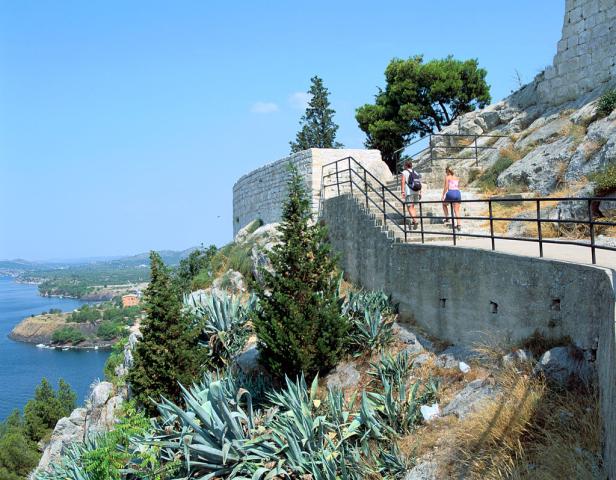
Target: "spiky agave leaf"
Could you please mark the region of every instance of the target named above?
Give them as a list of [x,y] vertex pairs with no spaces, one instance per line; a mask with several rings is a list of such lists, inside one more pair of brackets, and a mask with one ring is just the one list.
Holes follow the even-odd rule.
[[[254,416],[250,394],[244,389],[233,391],[234,385],[228,378],[216,379],[210,375],[206,375],[203,381],[189,389],[182,387],[185,409],[164,398],[158,406],[161,418],[155,423],[156,433],[147,441],[163,449],[165,460],[181,458],[189,475],[207,479],[222,476],[232,479],[241,478],[245,475],[252,477],[258,472],[264,473],[272,470],[265,465],[275,460],[276,446],[255,429]],[[241,407],[242,399],[245,403],[246,411]]]
[[353,330],[351,333],[351,344],[355,346],[359,355],[363,350],[373,351],[381,350],[393,340],[393,321],[389,318],[382,315],[380,311],[376,310],[366,310],[361,317],[353,317]]
[[82,457],[91,451],[96,450],[99,446],[99,441],[101,437],[99,434],[92,434],[85,437],[84,442],[75,442],[68,445],[60,460],[51,464],[48,472],[40,472],[35,475],[35,480],[90,480],[90,476],[86,469],[86,465],[83,464]]
[[253,294],[246,304],[242,304],[241,298],[222,292],[217,293],[202,294],[197,297],[191,295],[185,296],[184,301],[185,308],[194,315],[197,323],[201,330],[200,342],[208,348],[210,357],[215,365],[225,365],[241,351],[245,344],[249,334],[248,322],[250,314],[256,306],[257,299]]
[[381,383],[385,380],[397,387],[407,378],[412,364],[409,353],[405,351],[401,351],[395,356],[388,353],[382,356],[378,362],[371,363],[372,370],[367,373],[379,379]]
[[392,312],[391,309],[388,296],[383,291],[361,291],[359,292],[349,292],[345,301],[342,307],[342,313],[351,317],[361,317],[367,311],[377,311],[384,315]]

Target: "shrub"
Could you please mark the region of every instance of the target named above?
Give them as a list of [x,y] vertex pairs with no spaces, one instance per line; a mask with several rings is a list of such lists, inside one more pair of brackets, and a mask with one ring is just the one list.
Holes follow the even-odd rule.
[[104,321],[98,326],[97,331],[97,336],[105,340],[111,340],[119,337],[123,335],[126,331],[125,327],[122,324],[110,321]]
[[611,89],[603,94],[600,98],[597,105],[597,113],[602,117],[610,115],[613,110],[616,109],[616,89]]
[[501,153],[497,161],[480,175],[477,181],[477,184],[483,191],[497,189],[497,180],[499,175],[513,164],[515,160],[507,153],[502,153],[505,151],[501,149]]
[[595,194],[600,196],[605,195],[612,192],[616,190],[616,164],[610,164],[602,170],[598,172],[593,173],[588,176],[589,180],[595,183]]
[[240,353],[244,346],[248,337],[249,329],[246,324],[254,308],[256,301],[254,297],[244,306],[238,297],[222,294],[205,294],[198,297],[190,296],[185,297],[184,302],[185,308],[192,313],[196,323],[195,327],[201,331],[199,338],[200,343],[207,351],[211,366],[217,368],[228,364],[234,356]]
[[291,168],[291,178],[289,184],[289,195],[284,205],[281,225],[279,230],[281,243],[274,246],[269,255],[273,269],[272,273],[262,268],[263,283],[255,286],[260,308],[255,311],[254,324],[259,341],[260,359],[271,373],[279,377],[288,376],[295,377],[302,372],[311,377],[320,371],[325,372],[335,366],[343,354],[345,339],[349,328],[347,318],[342,315],[338,294],[338,284],[335,275],[335,262],[326,239],[327,233],[326,227],[319,223],[313,223],[309,197],[302,178],[295,168]]
[[467,180],[467,184],[471,184],[472,183],[479,178],[481,174],[481,170],[477,168],[471,168],[468,173]]
[[53,333],[52,338],[52,343],[59,343],[66,344],[64,343],[78,344],[86,339],[85,335],[79,330],[73,327],[68,326],[64,326]]

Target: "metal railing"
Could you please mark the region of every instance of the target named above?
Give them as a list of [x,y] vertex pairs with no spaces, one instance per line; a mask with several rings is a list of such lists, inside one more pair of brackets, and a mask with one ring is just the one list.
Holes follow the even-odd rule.
[[[476,167],[478,166],[480,153],[485,150],[492,150],[496,149],[492,143],[488,145],[484,144],[479,144],[477,140],[486,139],[497,139],[505,137],[501,135],[447,134],[435,133],[437,134],[429,134],[428,145],[427,147],[411,152],[408,156],[412,158],[423,156],[428,151],[431,165],[436,160],[453,160],[474,159]],[[401,172],[405,160],[402,158],[397,161],[397,173]],[[425,140],[425,137],[417,140],[404,147],[404,150]]]
[[[596,250],[616,251],[616,247],[596,243],[597,227],[616,227],[616,222],[604,221],[595,218],[593,213],[596,209],[597,202],[606,201],[606,198],[594,197],[518,198],[496,197],[481,199],[463,200],[458,202],[434,200],[417,202],[418,214],[414,217],[418,221],[417,230],[408,228],[409,217],[404,200],[394,192],[352,157],[347,157],[322,166],[321,177],[321,193],[318,214],[322,213],[323,203],[325,199],[349,193],[359,199],[369,212],[371,205],[376,211],[376,218],[382,226],[400,231],[406,243],[411,236],[419,236],[423,244],[429,235],[451,237],[455,246],[459,238],[476,238],[491,239],[491,250],[496,250],[495,240],[512,240],[537,243],[539,256],[544,257],[544,244],[571,245],[586,247],[590,250],[592,263],[596,265]],[[426,208],[431,205],[443,205],[445,202],[452,213],[454,204],[486,204],[488,214],[483,216],[460,216],[465,221],[483,221],[489,225],[489,233],[469,233],[458,231],[453,220],[447,231],[426,229],[425,220],[433,221],[448,218],[444,216],[424,215]],[[583,218],[542,218],[542,205],[556,202],[581,202],[585,204],[587,216]],[[567,237],[560,238],[546,237],[543,232],[544,226],[550,224],[559,226],[564,225],[572,226],[581,225],[588,240],[584,241]],[[495,231],[495,222],[521,222],[535,225],[537,233],[534,237],[505,235]],[[536,217],[512,217],[494,214],[494,205],[508,205],[514,203],[530,203],[533,207],[529,211],[536,211]],[[333,189],[334,194],[328,197],[329,189]]]

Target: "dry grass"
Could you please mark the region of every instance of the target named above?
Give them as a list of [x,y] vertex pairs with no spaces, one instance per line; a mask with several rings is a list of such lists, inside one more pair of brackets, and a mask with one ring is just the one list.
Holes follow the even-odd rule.
[[433,451],[441,467],[442,478],[462,478],[487,480],[506,479],[587,479],[596,478],[601,448],[601,430],[598,398],[594,392],[583,394],[551,390],[542,379],[531,376],[529,371],[521,371],[510,368],[499,372],[494,380],[502,390],[502,395],[495,400],[486,402],[480,410],[461,421],[449,417],[422,427],[413,438],[403,438],[400,443],[407,449],[414,448],[418,454]]

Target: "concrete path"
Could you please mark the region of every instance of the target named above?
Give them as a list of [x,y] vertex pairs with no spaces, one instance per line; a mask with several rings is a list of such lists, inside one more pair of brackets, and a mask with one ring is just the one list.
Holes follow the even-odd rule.
[[[544,258],[554,259],[585,264],[592,264],[591,251],[589,247],[570,245],[544,244],[543,247]],[[528,242],[517,240],[495,240],[495,251],[509,253],[526,256],[539,257],[539,244],[534,242]],[[491,244],[490,239],[474,238],[463,238],[457,238],[457,247],[474,248],[491,250]],[[616,270],[616,252],[596,249],[596,255],[597,265],[609,268]],[[446,241],[441,240],[429,243],[448,246],[453,246],[453,239]]]

